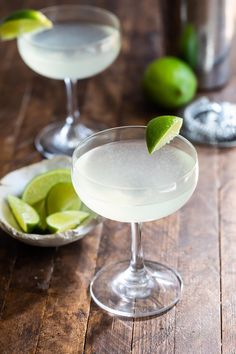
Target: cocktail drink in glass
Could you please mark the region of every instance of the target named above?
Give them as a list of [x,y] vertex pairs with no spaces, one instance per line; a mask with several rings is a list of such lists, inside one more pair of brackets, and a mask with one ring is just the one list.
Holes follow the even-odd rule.
[[114,314],[127,317],[141,317],[160,314],[165,312],[176,304],[180,297],[182,285],[182,279],[175,270],[154,261],[144,261],[141,243],[141,226],[143,222],[156,220],[174,213],[186,203],[191,196],[197,184],[198,172],[198,165],[197,154],[193,146],[184,138],[178,135],[171,142],[152,154],[149,154],[146,146],[144,126],[129,126],[110,129],[96,134],[84,140],[76,149],[73,155],[73,167],[72,178],[75,189],[84,203],[95,212],[107,218],[118,221],[131,223],[131,260],[110,265],[101,269],[91,283],[91,294],[96,303],[104,309]]
[[90,135],[94,132],[94,128],[86,126],[79,121],[79,111],[77,105],[76,82],[80,79],[88,78],[101,72],[107,68],[116,58],[119,54],[121,42],[119,21],[116,16],[105,10],[90,6],[69,5],[51,7],[41,10],[53,23],[53,28],[42,32],[23,35],[17,40],[19,53],[26,64],[33,70],[39,74],[49,78],[63,80],[65,81],[67,96],[67,109],[68,111],[66,121],[52,124],[43,129],[36,139],[36,147],[41,153],[47,157],[51,157],[57,154],[66,154],[71,155],[74,149],[82,139]]

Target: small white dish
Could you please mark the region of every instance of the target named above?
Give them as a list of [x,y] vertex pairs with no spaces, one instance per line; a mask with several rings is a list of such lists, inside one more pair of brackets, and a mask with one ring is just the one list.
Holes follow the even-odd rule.
[[59,156],[49,160],[42,160],[42,161],[16,170],[9,173],[0,180],[0,227],[7,233],[14,238],[27,244],[43,247],[55,247],[65,245],[78,240],[82,238],[94,228],[103,221],[100,216],[94,215],[86,220],[80,225],[77,228],[63,232],[54,234],[47,234],[43,235],[39,234],[30,234],[22,232],[16,222],[9,208],[6,197],[10,194],[20,197],[25,187],[35,176],[53,169],[62,168],[71,168],[71,158],[66,156]]

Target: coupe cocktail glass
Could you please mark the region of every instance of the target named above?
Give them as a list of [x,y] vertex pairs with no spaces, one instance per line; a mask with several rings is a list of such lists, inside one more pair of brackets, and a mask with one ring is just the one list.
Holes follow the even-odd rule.
[[78,79],[88,78],[101,72],[109,66],[116,58],[120,50],[120,26],[118,18],[111,13],[105,10],[90,6],[71,5],[48,7],[41,10],[53,23],[52,29],[37,33],[23,35],[17,40],[19,53],[26,64],[36,72],[49,78],[63,80],[65,81],[67,96],[67,117],[65,122],[57,122],[50,125],[43,129],[41,133],[37,136],[35,143],[38,150],[47,157],[51,157],[57,154],[64,154],[71,155],[74,149],[82,139],[92,134],[96,130],[100,130],[98,125],[94,131],[94,128],[86,126],[79,121],[80,114],[77,105],[76,83]]
[[183,136],[177,136],[168,144],[151,155],[147,151],[144,126],[129,126],[110,129],[97,133],[81,142],[73,154],[73,163],[72,178],[75,189],[84,203],[95,212],[107,218],[118,221],[131,223],[131,260],[108,265],[100,270],[91,282],[91,295],[95,302],[102,308],[113,314],[128,317],[141,317],[160,314],[172,308],[179,301],[182,285],[182,279],[175,270],[154,261],[144,261],[141,242],[141,223],[162,218],[173,213],[184,205],[192,194],[197,184],[198,172],[198,165],[197,154],[193,146]]

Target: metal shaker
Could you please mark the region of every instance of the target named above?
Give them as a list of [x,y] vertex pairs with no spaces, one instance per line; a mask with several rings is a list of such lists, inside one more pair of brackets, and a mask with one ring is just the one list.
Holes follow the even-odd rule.
[[197,74],[199,87],[201,89],[212,89],[225,85],[230,76],[230,57],[233,37],[235,29],[235,16],[236,4],[235,0],[161,0],[161,6],[164,35],[164,45],[166,50],[166,54],[179,56],[189,63]]

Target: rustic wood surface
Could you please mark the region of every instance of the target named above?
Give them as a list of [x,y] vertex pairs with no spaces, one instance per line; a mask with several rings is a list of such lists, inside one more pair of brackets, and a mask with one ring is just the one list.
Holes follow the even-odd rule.
[[[107,315],[92,302],[88,292],[89,283],[95,271],[108,262],[129,257],[129,225],[107,221],[82,240],[57,249],[45,249],[30,247],[14,240],[0,231],[0,353],[7,354],[49,353],[138,354],[200,354],[236,354],[236,197],[236,149],[219,150],[215,148],[199,147],[200,177],[196,192],[187,205],[174,215],[157,222],[144,224],[144,250],[147,258],[164,262],[178,269],[184,279],[184,292],[180,303],[165,315],[151,319],[126,321]],[[91,0],[85,2],[109,9],[118,15],[122,24],[122,51],[116,62],[105,72],[79,84],[80,107],[84,121],[91,119],[103,122],[110,126],[134,124],[144,124],[159,111],[145,102],[140,85],[143,71],[148,62],[154,58],[163,55],[163,31],[160,18],[159,4],[157,0]],[[33,139],[40,129],[52,121],[63,119],[65,114],[65,100],[63,82],[47,79],[33,73],[20,59],[14,41],[0,44],[0,140],[1,144],[0,169],[1,176],[14,169],[40,160],[41,156],[34,150]],[[39,8],[66,1],[40,0],[6,0],[1,4],[0,17],[4,16],[14,10],[25,7]],[[235,71],[227,87],[210,95],[236,101],[236,64]]]

